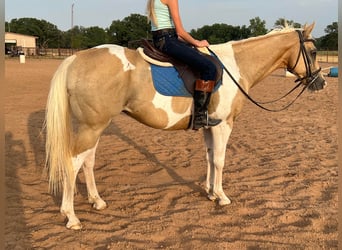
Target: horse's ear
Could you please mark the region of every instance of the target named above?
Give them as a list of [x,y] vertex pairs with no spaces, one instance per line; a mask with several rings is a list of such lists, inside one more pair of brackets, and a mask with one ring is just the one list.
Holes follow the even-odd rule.
[[311,35],[311,33],[315,25],[315,22],[312,23],[312,24],[308,26],[306,23],[303,28],[303,33],[305,38],[309,38]]

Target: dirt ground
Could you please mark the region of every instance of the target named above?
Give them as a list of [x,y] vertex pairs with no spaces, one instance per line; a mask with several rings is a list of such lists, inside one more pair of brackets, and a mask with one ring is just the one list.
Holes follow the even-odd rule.
[[[108,208],[102,211],[94,211],[88,203],[83,173],[78,174],[78,193],[75,198],[75,210],[84,227],[80,232],[65,229],[65,219],[59,213],[60,198],[49,195],[46,177],[42,173],[44,162],[44,136],[41,132],[44,116],[44,110],[51,77],[61,60],[27,59],[25,64],[20,64],[18,59],[9,59],[5,63],[7,89],[5,103],[7,211],[5,245],[7,249],[212,249],[337,249],[338,208],[337,199],[337,133],[338,79],[327,77],[328,87],[319,93],[306,93],[288,110],[277,113],[263,111],[247,101],[236,122],[227,148],[223,182],[224,189],[233,202],[224,208],[207,199],[204,187],[206,168],[204,146],[201,132],[187,131],[166,132],[149,128],[124,115],[117,116],[102,136],[97,153],[95,172],[99,192],[108,204]],[[260,100],[274,99],[293,87],[293,79],[284,77],[282,71],[276,71],[252,90],[252,96]],[[322,69],[332,64],[321,64]]]

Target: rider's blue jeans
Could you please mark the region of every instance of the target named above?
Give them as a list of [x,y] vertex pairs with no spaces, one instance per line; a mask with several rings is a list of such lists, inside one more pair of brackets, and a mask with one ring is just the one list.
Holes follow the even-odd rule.
[[176,33],[174,32],[170,32],[153,37],[154,45],[163,52],[178,60],[183,62],[191,67],[200,71],[201,80],[215,80],[216,76],[216,67],[214,63],[207,58],[202,55],[194,48],[184,42],[180,41]]

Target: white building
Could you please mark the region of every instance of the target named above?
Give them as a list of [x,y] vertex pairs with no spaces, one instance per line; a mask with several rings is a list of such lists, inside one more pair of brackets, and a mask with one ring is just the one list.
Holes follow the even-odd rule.
[[17,52],[18,50],[22,51],[27,55],[36,55],[36,40],[39,37],[8,32],[5,32],[5,42],[6,54],[8,54],[8,51]]

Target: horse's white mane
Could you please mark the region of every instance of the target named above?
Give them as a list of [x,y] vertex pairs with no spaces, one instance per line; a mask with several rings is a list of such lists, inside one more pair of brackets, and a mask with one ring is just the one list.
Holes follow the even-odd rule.
[[232,43],[243,43],[248,41],[248,42],[265,38],[270,37],[275,35],[284,34],[292,32],[296,30],[300,30],[302,31],[305,29],[303,28],[295,28],[291,25],[290,25],[286,22],[285,21],[285,26],[280,25],[276,26],[270,31],[266,34],[264,35],[252,37],[246,39],[235,41],[229,41]]
[[295,30],[303,30],[303,28],[295,28],[291,25],[289,25],[286,23],[285,22],[285,26],[279,25],[275,27],[269,32],[267,34],[271,35],[275,33],[286,33],[291,32]]
[[286,25],[285,27],[283,26],[277,26],[267,33],[267,34],[259,36],[253,37],[252,37],[245,39],[237,41],[232,41],[238,43],[243,42],[252,41],[261,39],[273,36],[279,34],[283,34],[292,32],[296,30],[303,30],[302,28],[298,29],[299,28],[293,28],[295,27],[291,26]]

